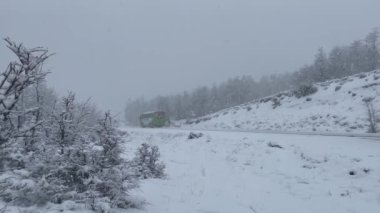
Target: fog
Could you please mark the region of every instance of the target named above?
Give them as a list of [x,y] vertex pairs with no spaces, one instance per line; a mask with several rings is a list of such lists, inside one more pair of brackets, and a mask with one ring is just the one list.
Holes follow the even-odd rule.
[[[316,1],[294,0],[261,1],[249,0],[193,0],[189,1],[179,0],[115,0],[111,1],[89,0],[32,0],[0,0],[0,37],[9,37],[30,47],[43,46],[56,53],[44,67],[52,72],[48,78],[48,84],[62,94],[69,90],[75,91],[80,98],[90,97],[103,109],[111,109],[117,113],[121,113],[127,99],[143,96],[147,98],[159,95],[174,94],[200,86],[221,82],[231,77],[242,75],[251,75],[257,78],[270,73],[291,72],[312,60],[317,49],[321,46],[328,49],[336,45],[345,44],[362,37],[373,28],[379,26],[380,14],[380,0],[320,0]],[[12,56],[3,41],[0,47],[0,65],[3,70]]]

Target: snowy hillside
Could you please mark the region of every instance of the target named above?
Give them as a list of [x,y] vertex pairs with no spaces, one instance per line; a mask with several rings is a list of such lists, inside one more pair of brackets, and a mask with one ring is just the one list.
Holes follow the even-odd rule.
[[182,126],[200,129],[233,129],[256,130],[297,131],[311,132],[315,131],[320,132],[338,132],[342,133],[346,132],[361,133],[367,132],[369,128],[367,109],[362,99],[370,97],[374,98],[373,103],[376,111],[380,113],[380,70],[359,74],[341,79],[333,80],[327,82],[316,84],[317,92],[307,96],[297,98],[292,91],[283,92],[269,97],[253,101],[249,103],[227,109],[196,119],[181,122]]
[[312,136],[219,132],[211,132],[203,131],[203,136],[196,139],[188,139],[189,131],[177,130],[147,129],[130,129],[129,141],[126,145],[127,153],[133,153],[135,148],[142,142],[147,142],[159,146],[163,160],[166,165],[167,178],[162,180],[147,180],[142,182],[142,188],[132,193],[137,198],[144,199],[146,204],[142,210],[137,212],[172,213],[186,212],[213,213],[259,213],[302,212],[315,213],[358,212],[375,213],[380,212],[380,144],[378,139],[371,139],[323,136]]

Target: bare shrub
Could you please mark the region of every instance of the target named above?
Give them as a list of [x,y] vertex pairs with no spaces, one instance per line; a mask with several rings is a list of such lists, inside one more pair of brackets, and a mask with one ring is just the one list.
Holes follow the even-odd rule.
[[374,97],[367,97],[362,100],[365,104],[367,111],[367,119],[369,124],[369,128],[368,132],[371,133],[376,133],[377,131],[377,119],[378,119],[375,108],[373,103]]

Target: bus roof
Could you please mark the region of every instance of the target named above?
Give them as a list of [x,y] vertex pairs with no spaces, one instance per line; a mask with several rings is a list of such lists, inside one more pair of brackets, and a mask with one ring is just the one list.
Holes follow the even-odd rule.
[[165,112],[163,111],[148,111],[150,112],[145,112],[140,115],[141,116],[148,116],[158,113],[162,114],[160,113],[165,114]]

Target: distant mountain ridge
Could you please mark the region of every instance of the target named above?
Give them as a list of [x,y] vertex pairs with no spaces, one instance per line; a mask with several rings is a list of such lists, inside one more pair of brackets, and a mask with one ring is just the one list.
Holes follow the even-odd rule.
[[[369,128],[368,113],[364,100],[371,99],[375,111],[377,115],[377,122],[380,123],[380,69],[375,71],[356,74],[351,76],[315,84],[309,88],[306,87],[306,94],[313,93],[308,95],[304,95],[305,88],[291,91],[286,91],[270,96],[252,101],[248,103],[219,111],[199,118],[187,120],[183,120],[179,122],[181,126],[201,129],[230,129],[253,130],[294,131],[314,132],[361,133],[368,132]],[[312,90],[317,91],[308,91],[308,89]]]

